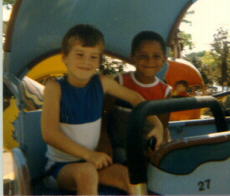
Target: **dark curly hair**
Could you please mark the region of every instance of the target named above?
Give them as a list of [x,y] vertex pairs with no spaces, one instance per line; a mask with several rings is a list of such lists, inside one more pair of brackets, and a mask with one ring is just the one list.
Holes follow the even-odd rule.
[[165,55],[166,53],[166,45],[164,40],[161,35],[153,31],[143,31],[139,33],[133,38],[133,39],[131,47],[131,54],[132,56],[136,54],[135,53],[139,48],[142,43],[142,42],[147,41],[154,41],[159,42],[161,46],[164,53]]

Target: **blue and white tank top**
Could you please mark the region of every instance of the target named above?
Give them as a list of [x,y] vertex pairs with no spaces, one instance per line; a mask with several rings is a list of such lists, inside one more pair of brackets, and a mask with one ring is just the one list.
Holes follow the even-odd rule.
[[[94,75],[86,87],[79,88],[72,85],[68,82],[66,76],[58,81],[61,87],[60,122],[60,126],[63,132],[73,140],[78,143],[92,150],[93,150],[97,147],[100,135],[101,123],[101,116],[103,111],[104,93],[102,85],[100,79],[99,75]],[[47,156],[49,160],[58,162],[71,161],[79,160],[79,157],[75,157],[71,155],[61,151],[49,145],[48,144]]]

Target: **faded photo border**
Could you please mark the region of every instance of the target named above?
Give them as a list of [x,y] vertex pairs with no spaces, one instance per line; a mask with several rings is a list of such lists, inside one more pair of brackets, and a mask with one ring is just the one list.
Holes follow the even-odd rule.
[[[0,163],[0,195],[3,195],[3,105],[2,107],[3,99],[3,65],[3,43],[2,36],[3,26],[2,24],[3,20],[3,16],[1,13],[0,18],[0,22],[1,20],[0,27],[0,31],[1,39],[0,44],[1,48],[0,53],[0,85],[0,105],[0,116],[1,122],[0,120],[1,125],[0,132],[0,144],[1,148]],[[0,0],[0,10],[3,10],[2,1],[3,0]]]

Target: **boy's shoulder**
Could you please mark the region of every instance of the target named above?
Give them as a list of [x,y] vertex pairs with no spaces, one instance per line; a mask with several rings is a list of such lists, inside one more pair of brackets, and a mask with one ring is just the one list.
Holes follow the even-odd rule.
[[58,79],[55,77],[52,77],[48,78],[45,82],[45,87],[48,88],[55,90],[55,89],[59,89],[60,88],[60,84],[59,79]]
[[56,80],[59,80],[55,77],[50,77],[45,81],[45,85],[54,85],[59,82]]
[[45,84],[51,83],[51,84],[55,85],[59,85],[64,82],[67,82],[66,78],[67,79],[65,75],[64,76],[60,76],[56,77],[53,76],[48,78],[45,82]]
[[54,97],[58,98],[59,97],[61,93],[61,89],[60,85],[57,80],[56,78],[50,78],[46,81],[45,86],[45,94],[44,92],[45,97]]

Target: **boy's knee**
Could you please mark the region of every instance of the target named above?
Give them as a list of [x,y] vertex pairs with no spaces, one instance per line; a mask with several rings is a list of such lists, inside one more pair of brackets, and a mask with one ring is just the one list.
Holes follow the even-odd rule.
[[83,172],[87,173],[85,174],[89,173],[93,175],[97,175],[97,173],[98,173],[96,168],[95,165],[94,165],[91,163],[85,163],[83,167],[84,169],[85,170],[81,172],[85,173]]
[[89,182],[92,180],[93,181],[98,181],[98,173],[96,168],[93,164],[89,163],[84,163],[81,167],[80,166],[74,175],[75,180],[79,182],[79,181],[82,182],[84,181]]
[[125,166],[120,164],[116,164],[114,165],[114,169],[116,172],[120,172],[121,173],[121,177],[125,179],[126,177],[127,179],[129,175],[128,172],[128,168]]

